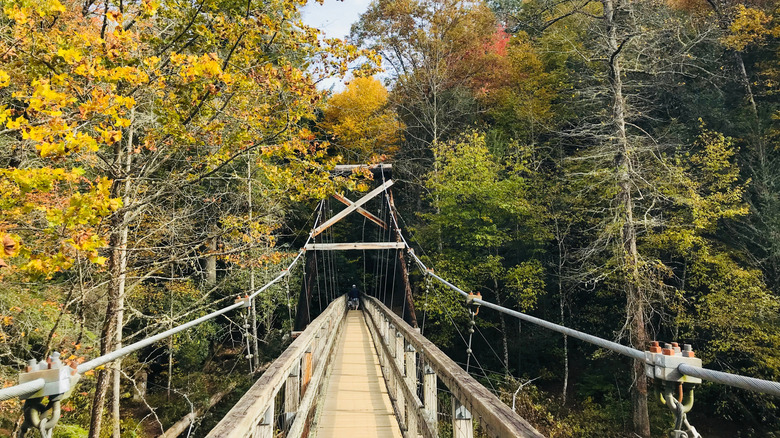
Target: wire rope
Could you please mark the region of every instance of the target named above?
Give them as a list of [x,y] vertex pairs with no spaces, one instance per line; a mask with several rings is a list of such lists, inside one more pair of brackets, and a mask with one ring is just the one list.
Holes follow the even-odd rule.
[[[318,252],[316,250],[314,253],[315,261],[315,265],[317,292],[319,311],[321,314],[322,310],[322,293],[320,289],[319,270]],[[327,295],[327,282],[323,286],[326,290]]]
[[[366,288],[366,273],[367,269],[366,262],[366,250],[363,248],[362,253],[363,268],[362,277],[363,281],[362,282],[361,288],[364,289]],[[363,224],[361,230],[361,241],[365,243],[365,230],[367,218],[364,216],[363,220]]]
[[[459,329],[457,325],[451,315],[449,310],[444,306],[445,311],[444,313],[448,318],[452,326],[453,326],[466,347],[469,345],[465,338]],[[474,359],[477,365],[481,369],[484,375],[485,372],[481,364],[478,359],[474,355]],[[494,392],[496,391],[495,387],[489,382]],[[470,352],[467,356],[467,358],[472,355]],[[469,372],[467,368],[465,372]]]
[[508,371],[509,368],[508,365],[499,355],[488,340],[484,335],[481,330],[480,330],[478,325],[474,325],[476,330],[483,339],[498,360],[501,365]]

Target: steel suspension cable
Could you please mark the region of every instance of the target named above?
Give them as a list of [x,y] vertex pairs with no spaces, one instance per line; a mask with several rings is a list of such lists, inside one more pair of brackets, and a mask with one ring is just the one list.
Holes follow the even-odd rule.
[[[322,311],[322,293],[320,289],[319,270],[319,266],[318,251],[314,251],[315,265],[315,275],[317,290],[317,295],[319,310],[320,314]],[[323,286],[325,289],[327,295],[327,283],[325,280]]]
[[[396,225],[399,234],[405,246],[423,274],[431,276],[452,290],[457,292],[474,303],[503,313],[539,326],[592,344],[641,361],[647,363],[645,352],[611,341],[576,330],[538,318],[474,297],[433,272],[416,255],[400,231],[400,227],[392,214],[391,216],[392,222]],[[682,364],[676,368],[680,373],[705,380],[730,386],[780,397],[780,382],[771,381]]]
[[[539,326],[592,344],[647,363],[645,352],[611,341],[557,324],[538,318],[477,298],[471,298],[473,302],[481,306],[492,309]],[[683,374],[713,382],[780,397],[780,382],[776,382],[703,368],[695,367],[685,364],[681,364],[676,368]],[[449,288],[468,298],[469,294],[451,283],[445,280],[427,268],[424,264],[411,250],[411,255],[423,271]]]

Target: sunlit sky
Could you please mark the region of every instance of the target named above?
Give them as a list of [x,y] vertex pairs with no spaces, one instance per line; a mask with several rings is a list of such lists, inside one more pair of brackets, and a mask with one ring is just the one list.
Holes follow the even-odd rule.
[[[326,37],[341,38],[345,38],[349,34],[351,25],[358,20],[360,14],[364,12],[368,7],[372,0],[346,0],[342,1],[332,0],[324,0],[324,4],[320,5],[315,0],[309,0],[309,2],[302,10],[302,18],[305,23],[309,25],[320,29],[324,32]],[[317,88],[323,89],[327,89],[334,85],[334,91],[341,91],[344,87],[343,83],[337,79],[331,79],[322,81]]]

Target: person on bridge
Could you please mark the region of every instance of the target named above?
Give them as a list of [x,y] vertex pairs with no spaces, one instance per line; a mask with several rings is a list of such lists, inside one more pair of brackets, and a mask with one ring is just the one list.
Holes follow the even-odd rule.
[[350,309],[357,310],[359,306],[359,301],[360,291],[354,283],[351,289],[348,294],[348,301]]

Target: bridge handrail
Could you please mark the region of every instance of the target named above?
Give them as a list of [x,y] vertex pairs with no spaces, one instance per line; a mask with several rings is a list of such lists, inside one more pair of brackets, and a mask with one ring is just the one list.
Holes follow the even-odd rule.
[[438,425],[435,412],[429,412],[417,393],[416,377],[416,369],[410,371],[409,366],[416,367],[416,360],[412,360],[412,364],[407,364],[406,370],[403,363],[407,354],[405,343],[401,346],[402,354],[397,354],[398,340],[391,342],[381,334],[384,319],[374,306],[369,303],[365,303],[368,311],[366,319],[375,344],[380,361],[383,367],[384,375],[387,381],[388,393],[393,400],[397,416],[406,436],[410,435],[416,438],[416,434],[408,432],[418,429],[424,438],[436,438],[438,434]]
[[[296,436],[292,431],[303,431],[312,406],[315,394],[318,390],[327,364],[327,358],[341,327],[346,311],[346,298],[343,296],[334,300],[323,313],[312,322],[269,367],[267,371],[263,374],[209,433],[206,438],[222,438],[256,436],[272,436],[275,422],[275,408],[274,403],[276,396],[285,384],[285,408],[286,420],[292,420],[289,436]],[[255,434],[256,429],[260,431],[259,435]]]
[[371,297],[365,297],[366,308],[371,312],[376,312],[390,323],[416,351],[424,357],[426,365],[430,367],[449,390],[457,401],[472,413],[480,417],[480,424],[486,427],[492,435],[504,437],[543,437],[530,424],[516,413],[459,366],[437,347],[375,298]]

